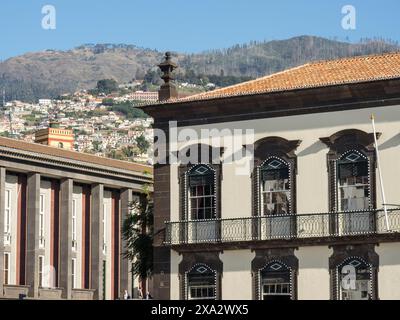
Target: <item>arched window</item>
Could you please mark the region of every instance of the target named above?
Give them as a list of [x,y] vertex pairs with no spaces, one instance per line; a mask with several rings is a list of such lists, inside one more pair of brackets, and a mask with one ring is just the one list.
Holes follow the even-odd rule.
[[203,264],[197,264],[186,274],[187,284],[187,300],[216,300],[217,295],[216,292],[216,271],[211,269],[207,265]]
[[337,175],[338,197],[338,205],[339,211],[350,211],[365,210],[369,209],[371,205],[370,196],[369,167],[368,158],[359,151],[353,150],[347,152],[340,157],[337,162]]
[[212,219],[216,218],[216,201],[215,178],[215,171],[211,167],[201,164],[193,167],[187,173],[188,192],[189,220],[197,220]]
[[337,267],[338,279],[338,298],[341,300],[370,300],[372,296],[372,277],[371,266],[362,259],[355,257],[353,258],[348,258],[341,264]]
[[272,157],[264,162],[260,169],[261,195],[261,211],[262,215],[267,215],[286,214],[290,213],[290,173],[288,164],[283,160],[276,157]]
[[59,142],[58,145],[59,148],[64,148],[64,144],[61,142]]
[[279,137],[266,137],[259,140],[254,143],[254,170],[252,176],[253,210],[253,216],[268,216],[292,214],[296,214],[296,186],[297,164],[297,158],[295,151],[302,141],[298,140],[289,140]]
[[281,262],[277,261],[273,261],[264,267],[260,272],[260,296],[261,300],[288,300],[292,299],[292,283],[291,268],[290,268]]
[[376,156],[374,144],[375,138],[379,138],[380,134],[368,133],[355,129],[347,129],[338,132],[328,137],[319,138],[329,149],[327,156],[329,188],[329,208],[331,212],[356,211],[368,210],[376,207],[376,183],[375,170]]

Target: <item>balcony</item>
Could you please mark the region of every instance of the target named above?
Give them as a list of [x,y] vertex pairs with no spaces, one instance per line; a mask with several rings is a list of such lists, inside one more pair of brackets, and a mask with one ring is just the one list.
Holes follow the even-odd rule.
[[395,234],[400,232],[400,209],[388,210],[390,231],[386,230],[385,216],[383,210],[342,212],[338,213],[328,213],[268,216],[228,219],[202,220],[171,222],[166,223],[165,245],[174,246],[196,244],[225,243],[240,243],[254,241],[290,240],[319,239],[328,239],[346,237],[387,234]]

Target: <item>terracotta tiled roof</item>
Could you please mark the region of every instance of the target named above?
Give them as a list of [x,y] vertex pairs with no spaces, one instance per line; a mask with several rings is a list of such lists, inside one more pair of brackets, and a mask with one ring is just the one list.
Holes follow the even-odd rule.
[[73,160],[87,163],[91,165],[97,165],[104,166],[116,169],[119,169],[143,173],[153,174],[153,168],[149,166],[130,162],[117,160],[101,157],[79,152],[43,145],[35,143],[30,143],[18,140],[0,137],[0,147],[4,147],[24,151],[33,152],[41,155],[45,155],[62,158],[68,160]]
[[204,100],[236,96],[276,92],[336,85],[400,78],[400,52],[376,55],[362,56],[326,61],[313,62],[254,80],[227,87],[177,100],[171,100],[167,103]]

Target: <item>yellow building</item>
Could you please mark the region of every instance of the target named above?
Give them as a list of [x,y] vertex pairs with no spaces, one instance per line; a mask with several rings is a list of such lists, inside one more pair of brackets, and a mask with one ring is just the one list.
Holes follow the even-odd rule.
[[69,129],[62,128],[61,129],[57,123],[50,123],[50,127],[45,129],[39,130],[35,134],[35,142],[41,144],[71,150],[73,150],[74,144],[74,140],[73,131]]

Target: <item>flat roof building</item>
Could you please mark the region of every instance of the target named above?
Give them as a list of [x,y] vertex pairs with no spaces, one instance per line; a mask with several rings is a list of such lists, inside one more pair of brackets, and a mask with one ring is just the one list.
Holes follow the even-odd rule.
[[21,295],[37,299],[112,299],[122,298],[125,290],[133,291],[130,275],[130,262],[124,258],[125,242],[121,234],[122,223],[129,212],[129,207],[132,200],[141,196],[144,185],[152,185],[152,168],[148,166],[99,157],[44,145],[19,141],[0,137],[0,264],[3,268],[3,275],[0,279],[0,296],[6,298],[17,298]]

